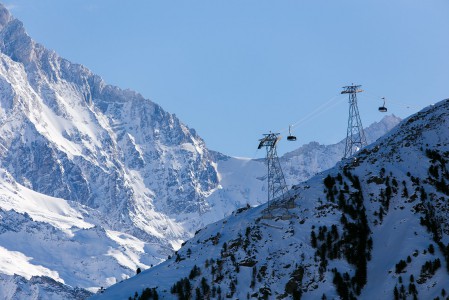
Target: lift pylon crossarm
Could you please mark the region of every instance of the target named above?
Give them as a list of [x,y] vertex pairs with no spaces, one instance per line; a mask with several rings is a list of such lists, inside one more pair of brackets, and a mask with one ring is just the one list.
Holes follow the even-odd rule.
[[263,147],[275,147],[277,143],[281,138],[280,134],[278,133],[272,133],[268,134],[264,134],[265,137],[259,140],[260,142],[258,148],[259,149],[261,149]]
[[364,91],[361,88],[360,90],[361,85],[353,85],[351,86],[344,86],[343,88],[344,90],[340,93],[343,94],[350,94],[362,92]]

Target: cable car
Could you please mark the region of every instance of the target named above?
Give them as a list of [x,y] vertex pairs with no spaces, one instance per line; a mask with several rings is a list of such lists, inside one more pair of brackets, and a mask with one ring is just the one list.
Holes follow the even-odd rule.
[[291,124],[289,127],[289,135],[287,136],[287,140],[290,141],[296,141],[297,138],[291,134]]
[[379,112],[387,112],[387,108],[385,106],[385,97],[380,98],[383,99],[383,106],[381,106],[378,108]]

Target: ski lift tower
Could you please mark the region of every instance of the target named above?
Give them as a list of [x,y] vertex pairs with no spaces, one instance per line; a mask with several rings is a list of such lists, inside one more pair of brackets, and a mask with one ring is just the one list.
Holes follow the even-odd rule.
[[260,139],[258,149],[265,147],[267,152],[266,157],[268,168],[268,210],[271,210],[272,202],[275,198],[282,196],[282,199],[284,199],[288,192],[288,190],[284,176],[281,167],[277,154],[276,145],[281,138],[280,133],[271,133],[267,134],[264,134],[264,138]]
[[356,153],[358,150],[367,145],[366,139],[361,121],[357,104],[357,93],[364,91],[360,89],[361,85],[352,85],[343,87],[341,94],[349,94],[349,115],[347,133],[345,151],[343,159],[349,157]]

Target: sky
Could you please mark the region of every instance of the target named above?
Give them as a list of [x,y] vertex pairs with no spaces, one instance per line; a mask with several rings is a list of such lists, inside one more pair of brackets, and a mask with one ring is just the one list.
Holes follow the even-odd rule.
[[[24,0],[10,1],[0,0],[21,21],[32,38],[72,62],[83,64],[110,84],[134,90],[173,113],[202,137],[208,148],[231,156],[257,158],[266,155],[262,150],[257,151],[258,141],[264,133],[279,132],[284,138],[278,145],[279,156],[313,140],[325,144],[336,143],[345,137],[348,117],[348,97],[340,94],[344,85],[361,84],[364,92],[358,94],[358,105],[364,127],[380,120],[385,115],[377,111],[382,104],[381,97],[385,97],[388,113],[404,118],[434,103],[449,97],[449,0],[280,0],[188,0],[139,0],[127,1],[105,0]],[[289,124],[297,138],[296,142],[287,142]]]

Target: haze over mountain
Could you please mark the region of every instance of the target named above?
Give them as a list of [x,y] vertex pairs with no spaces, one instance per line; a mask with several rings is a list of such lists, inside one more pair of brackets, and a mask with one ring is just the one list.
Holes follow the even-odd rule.
[[[231,214],[235,209],[249,204],[254,206],[266,202],[266,167],[263,161],[234,158],[207,149],[204,142],[195,131],[156,104],[135,92],[108,85],[99,77],[83,66],[69,62],[31,39],[20,22],[0,4],[0,275],[0,295],[7,299],[19,299],[37,297],[48,299],[81,299],[98,290],[134,275],[137,268],[146,269],[163,261],[198,229]],[[332,166],[342,158],[342,142],[336,145],[327,146],[311,143],[281,158],[289,185],[297,184],[315,174]],[[400,122],[395,116],[389,116],[366,130],[372,142]]]

